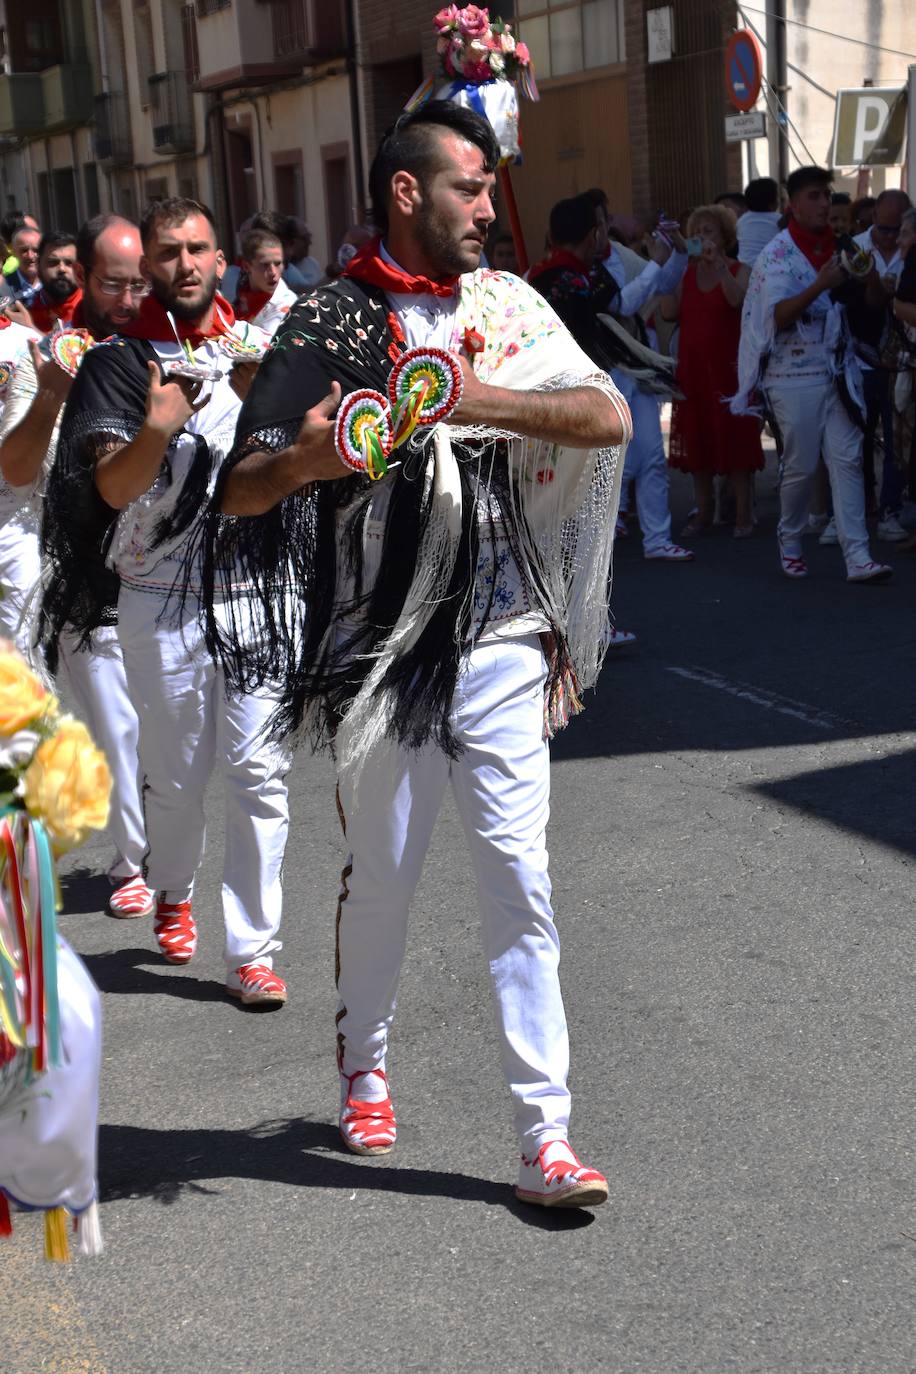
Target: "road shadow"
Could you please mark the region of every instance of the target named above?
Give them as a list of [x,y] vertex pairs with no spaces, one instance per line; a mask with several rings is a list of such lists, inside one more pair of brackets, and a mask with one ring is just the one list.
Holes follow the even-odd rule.
[[175,973],[165,961],[152,968],[147,967],[160,957],[151,949],[125,948],[96,954],[80,954],[82,959],[100,990],[105,993],[163,995],[201,1002],[231,1002],[235,1005],[241,1005],[226,996],[224,985],[218,980],[203,980],[187,972]]
[[525,1224],[544,1230],[561,1231],[583,1228],[595,1220],[591,1211],[544,1209],[519,1203],[509,1185],[461,1173],[397,1167],[383,1160],[358,1160],[343,1151],[338,1132],[331,1124],[298,1119],[266,1121],[242,1130],[203,1129],[167,1130],[104,1124],[99,1129],[100,1200],[103,1204],[126,1199],[150,1198],[164,1205],[174,1205],[184,1194],[213,1195],[220,1191],[215,1180],[244,1178],[305,1188],[365,1190],[450,1199],[502,1207]]
[[773,800],[786,804],[803,813],[909,854],[916,854],[914,778],[916,774],[916,750],[912,749],[898,754],[800,773],[794,776],[754,785],[753,790]]
[[72,915],[93,914],[106,911],[113,889],[107,875],[86,867],[80,867],[61,874],[59,881],[62,915]]

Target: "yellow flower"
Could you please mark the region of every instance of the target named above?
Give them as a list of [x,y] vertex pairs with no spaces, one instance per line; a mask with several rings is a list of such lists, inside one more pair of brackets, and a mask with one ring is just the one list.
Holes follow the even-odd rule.
[[29,668],[22,657],[12,646],[0,640],[0,736],[10,736],[23,728],[56,711],[58,704],[56,698],[46,690],[35,673]]
[[25,804],[30,814],[42,820],[58,849],[69,848],[82,842],[90,830],[104,828],[108,821],[111,778],[105,756],[94,746],[85,724],[65,715],[52,737],[40,745],[24,776]]

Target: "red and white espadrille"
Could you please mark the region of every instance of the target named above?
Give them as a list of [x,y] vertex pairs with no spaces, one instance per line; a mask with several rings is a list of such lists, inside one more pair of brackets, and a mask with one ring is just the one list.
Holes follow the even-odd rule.
[[192,902],[166,903],[160,899],[157,904],[154,930],[160,950],[167,961],[173,964],[182,965],[190,961],[197,949],[197,929],[192,913]]
[[606,1201],[608,1194],[607,1181],[600,1172],[583,1165],[565,1139],[544,1142],[534,1159],[522,1156],[515,1195],[522,1201],[544,1206],[577,1207],[595,1206]]
[[146,885],[141,874],[136,874],[130,877],[116,880],[117,884],[109,900],[109,911],[115,917],[125,919],[149,916],[156,908],[156,892]]
[[[385,1073],[380,1070],[358,1071],[348,1075],[340,1070],[341,1104],[339,1128],[343,1141],[352,1152],[363,1155],[377,1155],[389,1153],[396,1142],[396,1122]],[[354,1095],[354,1086],[358,1081],[370,1078],[381,1080],[386,1096],[376,1100],[364,1100]],[[373,1089],[378,1090],[378,1084],[372,1084]]]
[[240,1000],[244,1006],[268,1008],[281,1006],[287,1001],[287,988],[285,982],[267,964],[255,962],[238,967],[229,976],[225,989],[229,995]]

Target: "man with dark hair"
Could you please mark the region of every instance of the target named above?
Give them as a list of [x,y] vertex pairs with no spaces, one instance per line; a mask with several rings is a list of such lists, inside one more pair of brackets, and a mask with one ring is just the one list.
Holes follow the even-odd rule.
[[852,229],[852,203],[850,193],[842,192],[832,192],[828,222],[835,235],[849,234]]
[[599,366],[608,371],[612,364],[602,351],[598,313],[609,309],[609,301],[616,292],[615,283],[604,273],[596,280],[594,270],[599,241],[599,216],[604,213],[586,193],[557,202],[550,211],[549,225],[550,254],[530,269],[528,277],[530,284],[548,300],[578,343]]
[[[91,540],[71,549],[66,568],[52,562],[47,568],[46,595],[64,609],[52,638],[44,637],[48,663],[55,672],[59,661],[82,713],[108,761],[113,783],[109,826],[116,854],[107,874],[114,888],[109,905],[112,914],[119,917],[147,916],[154,908],[154,894],[145,886],[141,873],[146,844],[138,777],[136,712],[130,701],[115,626],[117,585],[111,590],[112,576],[104,567],[100,546]],[[62,409],[73,383],[69,373],[34,349],[17,369],[0,432],[0,464],[4,486],[19,503],[17,518],[24,530],[19,552],[31,547],[34,569],[28,589],[33,601],[22,628],[31,642],[38,605],[34,593],[38,575],[37,509],[46,475],[52,491],[56,480],[54,465]],[[141,246],[137,227],[116,215],[97,216],[82,227],[77,238],[79,258],[75,270],[84,294],[71,323],[88,329],[96,340],[110,336],[136,317],[148,288],[139,271]],[[77,565],[107,603],[107,611],[84,640],[72,626],[69,590]]]
[[[231,346],[240,333],[229,306],[216,293],[216,243],[211,212],[193,200],[155,202],[144,215],[142,271],[153,287],[136,320],[124,326],[121,336],[89,352],[76,379],[61,431],[56,482],[47,495],[49,542],[62,593],[79,609],[70,616],[80,634],[90,633],[105,609],[73,563],[73,508],[86,515],[77,537],[110,548],[108,563],[118,578],[117,627],[129,688],[139,716],[139,748],[148,846],[146,879],[157,895],[155,934],[167,962],[185,965],[197,949],[191,894],[204,843],[204,793],[216,760],[226,781],[226,844],[223,891],[228,993],[250,1006],[277,1006],[287,999],[285,984],[272,970],[281,913],[281,869],[288,825],[284,753],[263,742],[262,726],[275,705],[267,693],[230,693],[201,640],[199,602],[203,589],[197,549],[201,513],[233,436],[240,402]],[[60,598],[45,603],[49,621],[60,617]],[[243,596],[233,613],[243,617]]]
[[731,402],[735,413],[747,413],[756,404],[755,393],[760,393],[778,431],[781,447],[780,517],[777,534],[780,566],[785,576],[797,580],[808,576],[801,539],[807,527],[812,483],[822,451],[830,479],[837,532],[850,582],[881,582],[891,576],[891,569],[871,559],[865,518],[861,429],[848,408],[861,394],[861,375],[850,340],[845,311],[834,295],[848,281],[828,219],[832,173],[818,166],[796,168],[787,181],[791,214],[787,228],[775,236],[756,259],[745,300],[739,355],[739,391]]
[[888,542],[900,542],[908,538],[908,532],[900,522],[904,495],[905,473],[896,463],[894,436],[894,413],[891,372],[880,364],[880,350],[888,325],[890,308],[903,268],[903,257],[899,249],[899,239],[904,215],[912,207],[908,193],[898,189],[886,189],[875,200],[873,225],[855,237],[855,242],[864,250],[872,254],[880,288],[877,304],[862,303],[851,323],[862,367],[866,414],[863,454],[867,506],[875,504],[875,438],[880,423],[883,440],[883,457],[880,489],[877,502],[878,517],[877,537]]
[[762,177],[750,181],[745,189],[746,212],[737,219],[737,256],[739,261],[752,266],[763,247],[778,233],[779,211],[779,184],[771,177]]
[[518,263],[513,235],[509,232],[504,231],[495,235],[491,241],[488,257],[491,266],[494,270],[518,273]]
[[[547,873],[548,749],[545,737],[545,687],[549,730],[559,725],[560,694],[593,680],[606,618],[604,599],[627,413],[616,389],[582,352],[543,299],[516,276],[478,268],[493,210],[498,146],[485,120],[450,104],[431,102],[385,137],[370,178],[384,236],[356,254],[346,274],[291,310],[245,404],[212,535],[219,562],[231,558],[262,595],[263,632],[253,640],[267,661],[241,659],[238,672],[271,672],[286,682],[285,724],[301,719],[336,736],[340,811],[351,856],[343,876],[337,923],[340,1135],[355,1154],[387,1154],[397,1137],[385,1066],[409,908],[444,794],[450,780],[478,877],[482,929],[497,1011],[502,1058],[522,1150],[517,1196],[542,1205],[591,1206],[606,1199],[607,1182],[577,1159],[568,1144],[568,1038],[558,978],[558,948]],[[443,396],[459,368],[464,392],[448,423],[423,426],[378,481],[350,473],[336,454],[334,416],[342,392],[385,391],[406,346],[420,348]]]
[[82,297],[82,291],[76,276],[77,248],[75,235],[59,231],[48,231],[42,237],[39,247],[38,271],[43,289],[30,302],[28,307],[34,326],[43,334],[69,327]]
[[19,228],[26,227],[39,231],[39,226],[35,218],[26,212],[15,210],[7,213],[0,221],[0,247],[4,260],[0,269],[0,302],[5,298],[12,298],[15,289],[11,284],[15,277],[20,263],[12,249],[12,237]]

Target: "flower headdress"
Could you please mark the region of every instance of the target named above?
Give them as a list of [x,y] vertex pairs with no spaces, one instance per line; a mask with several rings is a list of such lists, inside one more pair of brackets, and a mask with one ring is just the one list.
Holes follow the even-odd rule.
[[498,17],[490,19],[488,8],[471,4],[461,8],[452,3],[438,12],[433,21],[438,33],[437,48],[444,76],[449,79],[458,79],[477,86],[498,78],[517,84],[528,98],[538,99],[529,50],[526,44],[515,39],[509,23]]

